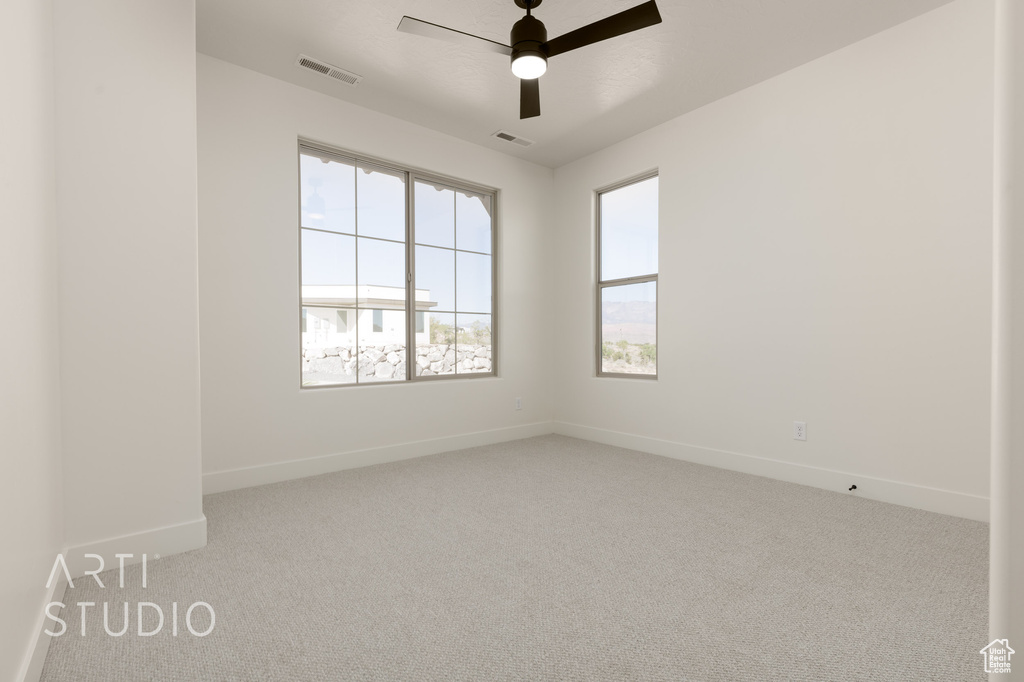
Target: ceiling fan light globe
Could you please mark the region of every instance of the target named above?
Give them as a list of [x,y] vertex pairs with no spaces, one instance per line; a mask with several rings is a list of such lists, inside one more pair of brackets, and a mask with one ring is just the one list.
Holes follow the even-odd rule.
[[521,79],[530,80],[538,78],[546,72],[547,67],[546,58],[532,54],[518,55],[512,62],[511,68],[514,75]]

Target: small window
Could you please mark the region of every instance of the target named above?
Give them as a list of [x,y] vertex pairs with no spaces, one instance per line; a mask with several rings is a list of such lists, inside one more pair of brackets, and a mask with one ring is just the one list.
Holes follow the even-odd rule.
[[421,334],[425,332],[425,313],[419,310],[416,314],[416,333]]
[[657,378],[657,312],[659,183],[657,175],[649,175],[598,192],[598,289],[597,371],[599,376],[620,376]]
[[379,309],[374,309],[372,312],[372,317],[373,333],[383,333],[383,310]]

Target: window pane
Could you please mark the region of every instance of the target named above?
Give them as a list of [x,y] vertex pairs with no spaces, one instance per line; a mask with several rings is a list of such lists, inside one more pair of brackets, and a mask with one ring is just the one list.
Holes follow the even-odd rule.
[[[310,286],[355,286],[355,237],[302,229],[301,234],[301,249],[303,297],[306,298],[306,289]],[[350,291],[346,294],[351,297],[354,292]]]
[[365,238],[358,238],[358,280],[361,296],[376,299],[384,298],[398,302],[397,304],[404,306],[405,300],[405,245],[397,243]]
[[456,316],[456,345],[457,373],[486,373],[492,371],[492,348],[491,315],[471,315],[459,313]]
[[358,382],[363,383],[385,381],[398,381],[406,379],[406,315],[404,309],[359,309],[358,314]]
[[302,304],[303,327],[302,338],[303,370],[302,377],[303,385],[321,385],[355,382],[355,335],[349,322],[354,311],[340,309],[336,306],[354,303],[355,289],[355,237],[303,229],[301,233],[302,241]]
[[657,374],[657,348],[656,323],[657,313],[656,294],[657,286],[655,282],[603,287],[601,304],[602,354],[602,372],[616,373]]
[[416,335],[416,376],[446,375],[455,373],[456,356],[455,343],[455,315],[451,313],[443,313],[423,312],[427,333]]
[[355,310],[309,306],[302,308],[303,327],[302,336],[302,382],[303,386],[352,383],[356,381],[356,350],[354,325]]
[[350,233],[355,233],[355,169],[353,165],[333,160],[326,162],[315,156],[303,154],[300,157],[301,198],[301,226]]
[[457,248],[461,250],[475,251],[485,253],[491,253],[491,197],[468,194],[459,192],[456,198]]
[[416,268],[416,292],[417,308],[429,307],[434,310],[455,311],[455,252],[451,250],[420,246],[415,248]]
[[601,264],[600,280],[604,281],[658,273],[658,178],[654,177],[619,189],[600,194]]
[[457,312],[468,312],[491,313],[491,257],[472,253],[456,252],[456,273],[457,291],[456,308]]
[[400,241],[405,241],[406,202],[405,177],[403,173],[381,169],[377,167],[360,164],[356,182],[358,198],[358,235],[369,236]]
[[446,188],[423,182],[417,181],[415,185],[415,243],[452,248],[455,246],[455,192]]

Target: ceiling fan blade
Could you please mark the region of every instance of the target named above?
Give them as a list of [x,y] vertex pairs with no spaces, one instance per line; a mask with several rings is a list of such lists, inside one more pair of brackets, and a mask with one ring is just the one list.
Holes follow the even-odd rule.
[[512,53],[511,47],[494,41],[407,16],[403,16],[398,26],[399,31],[442,40],[492,52],[508,56]]
[[662,21],[655,0],[650,0],[642,4],[552,39],[546,43],[547,53],[549,57],[657,24]]
[[521,79],[521,105],[520,118],[524,119],[539,116],[541,112],[540,107],[539,79]]

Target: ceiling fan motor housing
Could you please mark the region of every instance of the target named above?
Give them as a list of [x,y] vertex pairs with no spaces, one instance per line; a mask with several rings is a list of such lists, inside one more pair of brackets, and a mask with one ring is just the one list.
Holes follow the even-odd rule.
[[511,62],[522,56],[536,56],[546,61],[547,55],[542,45],[547,42],[547,32],[543,22],[527,14],[513,26],[510,36],[510,41],[512,48]]

